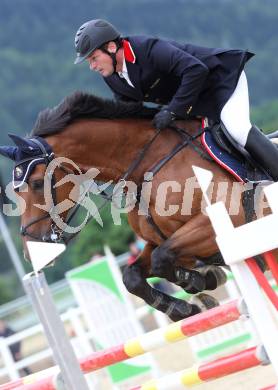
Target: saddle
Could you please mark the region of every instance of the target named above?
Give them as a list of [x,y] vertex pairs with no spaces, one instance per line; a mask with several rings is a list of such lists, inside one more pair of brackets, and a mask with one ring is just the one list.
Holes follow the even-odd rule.
[[[222,123],[216,123],[206,128],[202,136],[202,143],[208,153],[212,158],[215,161],[223,168],[233,175],[238,181],[245,182],[253,182],[258,183],[264,181],[268,181],[272,180],[266,171],[251,157],[249,153],[232,138]],[[274,138],[275,133],[272,133],[269,138]]]

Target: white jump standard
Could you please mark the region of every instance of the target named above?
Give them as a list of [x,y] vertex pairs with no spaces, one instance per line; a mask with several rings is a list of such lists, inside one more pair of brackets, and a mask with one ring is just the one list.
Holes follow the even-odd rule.
[[66,333],[54,303],[43,273],[30,273],[23,278],[23,282],[37,314],[43,327],[46,336],[53,353],[53,357],[62,372],[53,378],[56,381],[55,388],[62,390],[89,390],[86,380],[80,369],[78,361]]

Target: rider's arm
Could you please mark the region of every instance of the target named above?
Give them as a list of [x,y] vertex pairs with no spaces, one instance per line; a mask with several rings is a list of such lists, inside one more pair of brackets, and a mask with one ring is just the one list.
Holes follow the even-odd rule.
[[209,72],[207,66],[195,57],[184,51],[174,46],[169,42],[161,40],[157,40],[152,46],[148,53],[148,57],[153,66],[161,72],[165,74],[178,76],[181,80],[180,85],[172,99],[168,105],[168,110],[179,116],[184,117],[190,112],[192,107],[196,101]]

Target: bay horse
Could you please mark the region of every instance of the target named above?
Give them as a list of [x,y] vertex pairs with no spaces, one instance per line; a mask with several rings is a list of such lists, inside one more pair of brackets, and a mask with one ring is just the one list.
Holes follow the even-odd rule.
[[[97,178],[100,182],[122,183],[123,188],[131,181],[137,185],[134,206],[128,213],[128,221],[135,233],[146,241],[145,248],[134,263],[124,268],[123,281],[128,291],[144,299],[146,303],[167,314],[174,321],[190,316],[219,303],[202,290],[212,290],[225,282],[225,273],[219,266],[224,264],[216,244],[214,232],[209,219],[204,212],[203,194],[196,182],[192,167],[193,165],[212,171],[214,183],[211,193],[212,202],[223,199],[228,209],[234,195],[233,191],[236,179],[207,156],[200,142],[201,131],[201,123],[199,119],[176,121],[174,129],[167,129],[156,133],[150,121],[157,109],[147,108],[138,103],[126,103],[103,99],[81,92],[76,92],[66,98],[56,107],[41,112],[31,133],[27,138],[13,137],[17,147],[0,147],[0,153],[15,160],[16,164],[14,174],[19,176],[25,174],[24,180],[28,183],[28,191],[18,192],[27,205],[21,217],[21,231],[25,253],[27,240],[62,241],[63,233],[50,216],[50,210],[38,208],[34,205],[44,203],[44,194],[45,174],[49,163],[54,157],[63,157],[72,160],[81,170],[66,163],[57,168],[51,182],[51,195],[55,194],[55,204],[61,204],[69,195],[73,188],[73,184],[68,182],[59,186],[55,185],[69,174],[76,175],[87,172],[92,168],[97,168],[100,172]],[[195,299],[187,302],[167,295],[148,284],[147,280],[148,276],[158,276],[176,284],[195,295]],[[238,212],[231,216],[234,226],[238,226],[245,223],[245,214],[240,195],[238,203]],[[183,209],[186,202],[192,196],[192,201],[187,211]],[[140,212],[141,204],[147,204],[147,213]],[[25,158],[18,161],[17,156],[22,152]],[[66,219],[66,212],[62,210],[62,220]],[[197,267],[198,261],[202,263],[203,267]],[[226,190],[219,193],[220,186]],[[28,164],[27,168],[22,168],[22,164]]]

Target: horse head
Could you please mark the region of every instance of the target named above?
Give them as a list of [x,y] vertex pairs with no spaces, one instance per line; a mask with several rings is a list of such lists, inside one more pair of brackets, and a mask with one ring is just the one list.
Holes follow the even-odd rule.
[[69,209],[73,209],[76,205],[71,201],[79,198],[79,189],[71,179],[72,174],[78,167],[74,166],[74,169],[68,168],[74,163],[67,159],[56,159],[52,148],[44,138],[40,137],[26,138],[11,134],[8,134],[16,146],[0,146],[0,154],[14,161],[13,175],[13,188],[22,199],[21,206],[21,234],[23,238],[24,252],[28,259],[28,253],[26,245],[26,241],[30,240],[50,242],[66,242],[64,231],[62,227],[67,218]]

